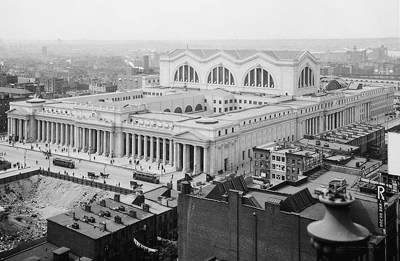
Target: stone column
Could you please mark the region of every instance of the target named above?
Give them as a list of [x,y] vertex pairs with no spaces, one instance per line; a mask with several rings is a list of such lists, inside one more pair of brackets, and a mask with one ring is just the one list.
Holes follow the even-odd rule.
[[75,138],[74,147],[76,149],[80,148],[79,147],[79,128],[75,126],[75,137],[74,140]]
[[70,148],[73,148],[74,146],[74,125],[71,124],[70,127]]
[[132,149],[131,147],[132,151],[132,158],[135,158],[136,154],[136,136],[133,132],[131,136],[132,138]]
[[116,157],[120,157],[124,156],[124,149],[123,136],[123,132],[120,130],[119,130],[115,132],[116,138],[116,142],[114,146],[115,155]]
[[[41,121],[39,120],[37,120],[37,142],[40,142],[41,138]],[[10,128],[9,132],[11,130]]]
[[138,145],[138,151],[137,155],[139,159],[140,160],[142,156],[142,135],[140,134],[137,135],[138,139],[137,141]]
[[23,140],[23,132],[22,128],[23,124],[21,119],[19,119],[18,122],[18,130],[19,140]]
[[97,149],[96,147],[97,151],[97,154],[100,155],[101,155],[101,134],[100,130],[97,130]]
[[144,136],[144,146],[143,157],[144,161],[147,161],[147,153],[148,147],[147,140],[148,138],[145,134]]
[[188,151],[187,148],[188,145],[186,144],[182,144],[183,146],[183,158],[182,171],[185,173],[187,170],[187,165],[188,161],[187,152]]
[[50,122],[48,121],[46,121],[46,140],[44,141],[49,142],[50,142]]
[[152,135],[150,138],[150,162],[153,162],[154,158],[154,138]]
[[166,163],[167,155],[166,156],[167,152],[167,140],[165,137],[163,140],[163,156],[162,163],[165,167]]
[[110,155],[116,156],[115,148],[114,143],[115,143],[114,140],[115,137],[113,136],[115,136],[113,131],[110,131]]
[[92,140],[93,142],[93,139],[92,134],[93,130],[89,128],[88,131],[89,132],[88,135],[89,136],[88,139],[88,149],[89,153],[92,153],[93,145]]
[[199,164],[197,156],[198,156],[198,151],[197,153],[198,146],[194,145],[193,146],[194,152],[193,157],[193,161],[194,163],[193,168],[194,174],[197,174],[199,171]]
[[11,125],[12,127],[11,118],[8,118],[7,121],[8,126],[7,127],[8,136],[11,136],[12,134],[12,130],[11,127],[12,129]]
[[108,152],[107,147],[107,135],[108,137],[107,133],[108,133],[107,131],[103,131],[103,156],[106,156]]
[[125,140],[126,138],[125,142],[126,142],[125,148],[126,152],[125,151],[125,156],[128,157],[130,156],[130,134],[126,132],[125,133]]
[[204,155],[203,162],[204,160],[203,165],[204,166],[203,169],[204,167],[203,171],[208,174],[209,174],[209,165],[208,152],[208,148],[206,147],[204,147]]
[[179,146],[177,142],[175,140],[174,143],[174,159],[173,161],[175,162],[173,162],[175,166],[176,169],[180,168],[179,167],[179,155],[178,157],[179,153],[178,155],[179,150]]
[[86,128],[82,127],[81,130],[82,128],[82,140],[81,144],[82,148],[82,151],[85,152],[87,151],[86,144]]
[[59,144],[60,138],[60,136],[59,123],[55,123],[56,133],[56,139],[55,144]]
[[63,146],[65,142],[65,125],[64,123],[60,123],[61,133],[60,141],[60,145]]
[[161,153],[160,148],[160,139],[158,136],[156,139],[156,162],[159,163],[160,161],[160,153],[161,155],[160,151]]
[[28,132],[28,120],[24,120],[24,136],[25,142],[28,142],[28,140],[31,141],[30,136],[29,138],[30,132]]
[[169,139],[169,153],[168,157],[169,163],[172,167],[174,164],[174,152],[176,151],[173,151],[173,143],[174,143],[172,139]]

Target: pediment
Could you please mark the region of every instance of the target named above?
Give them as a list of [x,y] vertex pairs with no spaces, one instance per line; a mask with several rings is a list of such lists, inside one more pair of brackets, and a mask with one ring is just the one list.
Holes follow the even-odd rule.
[[21,108],[13,108],[15,109],[8,110],[6,113],[10,116],[29,116],[30,114],[25,110]]
[[187,131],[186,131],[179,133],[175,135],[174,136],[175,139],[183,140],[200,142],[204,142],[208,141],[208,138],[201,134],[195,131],[189,130]]

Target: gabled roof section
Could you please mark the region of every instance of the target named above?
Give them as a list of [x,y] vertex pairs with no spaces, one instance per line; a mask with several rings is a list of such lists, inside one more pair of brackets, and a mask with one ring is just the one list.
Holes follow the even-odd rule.
[[315,203],[315,200],[312,196],[308,188],[304,188],[304,189],[290,196],[285,200],[284,200],[280,206],[280,210],[288,212],[294,212],[298,213],[309,206]]
[[204,142],[208,141],[209,139],[196,131],[192,130],[188,130],[174,135],[175,138],[188,140]]
[[277,55],[278,59],[283,60],[297,60],[307,51],[275,51],[273,52]]
[[[226,181],[216,184],[214,188],[205,196],[206,198],[218,200],[222,200],[222,195],[227,194],[231,189],[241,191],[245,193],[249,192],[248,191],[247,185],[243,177],[244,176],[238,176],[234,178],[226,180]],[[256,201],[255,199],[253,200],[248,199],[246,202],[251,205],[255,206],[255,203],[252,201]]]
[[6,113],[9,115],[20,116],[26,116],[30,115],[26,110],[18,107],[7,111]]
[[305,54],[310,52],[304,51],[280,51],[258,50],[249,49],[235,50],[229,50],[207,49],[176,49],[167,55],[170,59],[178,56],[186,52],[192,54],[197,57],[201,59],[207,59],[215,55],[220,54],[225,54],[229,56],[234,60],[243,60],[258,54],[262,54],[270,57],[275,60],[290,60],[294,61],[298,60]]

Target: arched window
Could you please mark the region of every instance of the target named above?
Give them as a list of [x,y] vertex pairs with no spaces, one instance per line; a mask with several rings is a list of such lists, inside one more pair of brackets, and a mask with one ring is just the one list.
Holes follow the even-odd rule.
[[314,86],[314,74],[311,68],[307,66],[307,67],[304,68],[301,73],[298,82],[298,88],[300,88]]
[[261,68],[255,68],[251,70],[250,70],[246,76],[245,75],[244,86],[260,87],[275,88],[275,84],[272,75],[268,73],[269,72]]
[[188,105],[185,109],[185,113],[190,112],[192,112],[193,111],[192,106]]
[[165,109],[164,112],[171,112],[170,109]]
[[188,65],[181,65],[176,71],[174,77],[174,81],[181,82],[194,82],[199,83],[199,78],[198,74],[194,68]]
[[195,111],[202,111],[203,109],[202,105],[201,104],[198,104],[197,106],[196,104]]
[[174,113],[182,113],[182,109],[179,107],[177,107],[174,111]]
[[207,83],[210,84],[229,85],[235,85],[235,81],[233,76],[231,72],[226,68],[222,66],[218,66],[218,67],[213,68],[208,75],[207,79]]

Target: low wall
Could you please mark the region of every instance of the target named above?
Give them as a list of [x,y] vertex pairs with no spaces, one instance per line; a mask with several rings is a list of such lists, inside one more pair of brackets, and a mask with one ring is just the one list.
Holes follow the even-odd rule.
[[47,237],[46,236],[44,237],[34,240],[20,244],[16,247],[10,250],[2,252],[0,252],[0,258],[10,257],[13,255],[18,254],[18,253],[35,246],[46,242],[47,241]]
[[363,170],[359,169],[352,168],[343,166],[333,165],[326,165],[327,168],[332,171],[348,174],[352,175],[356,175],[357,176],[362,174]]
[[83,185],[97,188],[108,191],[114,192],[125,195],[134,193],[133,190],[99,182],[91,179],[84,179],[77,177],[48,171],[41,169],[37,169],[28,172],[20,173],[16,173],[15,175],[3,177],[2,178],[0,174],[0,185],[5,184],[16,181],[29,178],[30,177],[38,174],[50,177],[68,181]]
[[120,187],[108,184],[105,184],[101,182],[98,182],[92,179],[84,179],[77,177],[72,176],[53,172],[51,172],[44,170],[40,170],[40,174],[46,176],[59,179],[68,181],[83,185],[97,188],[108,191],[114,192],[125,195],[134,193],[134,191],[133,190]]

